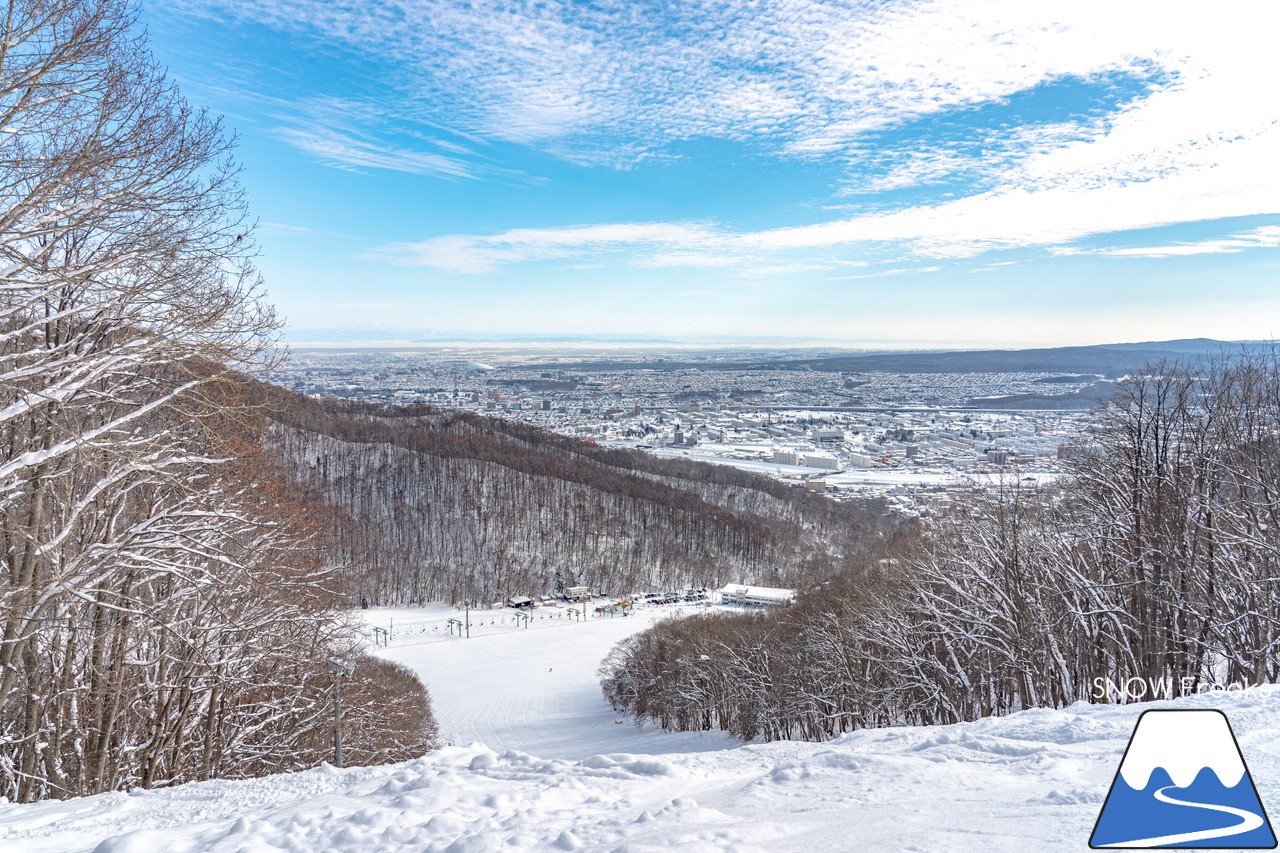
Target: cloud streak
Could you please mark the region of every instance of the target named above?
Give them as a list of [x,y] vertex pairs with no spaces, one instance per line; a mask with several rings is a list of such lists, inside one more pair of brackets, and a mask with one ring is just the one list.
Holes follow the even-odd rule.
[[937,0],[876,4],[770,0],[748,12],[730,0],[664,4],[641,13],[627,4],[586,4],[557,0],[532,5],[452,0],[370,0],[357,6],[316,0],[265,0],[250,7],[222,0],[176,0],[185,9],[273,25],[386,60],[400,91],[415,105],[428,105],[445,122],[489,138],[546,146],[572,157],[620,163],[653,152],[672,140],[707,136],[760,142],[784,154],[810,156],[849,150],[865,134],[919,118],[991,103],[1067,75],[1085,79],[1116,74],[1178,74],[1188,63],[1148,33],[1154,23],[1146,12],[1127,15],[1113,4],[1080,0],[1068,12],[1009,0]]
[[354,170],[372,169],[389,170],[454,179],[475,179],[481,170],[466,160],[437,153],[414,150],[359,137],[328,128],[280,127],[273,133],[277,138],[312,155],[321,162],[340,168]]
[[[490,235],[447,235],[418,242],[393,244],[367,255],[371,259],[465,273],[489,273],[520,262],[589,258],[643,266],[739,266],[773,272],[797,272],[797,259],[818,260],[824,252],[878,252],[903,245],[918,257],[942,260],[971,258],[993,250],[1060,247],[1086,237],[1198,220],[1275,212],[1279,187],[1260,179],[1242,163],[1196,169],[1131,185],[1107,185],[1082,189],[1062,185],[1034,191],[1019,189],[993,191],[945,203],[855,217],[813,225],[739,233],[707,223],[647,223],[513,230]],[[1263,228],[1232,240],[1152,250],[1113,250],[1112,254],[1163,256],[1227,251],[1274,244],[1276,229]]]
[[1231,254],[1257,248],[1280,248],[1280,226],[1264,226],[1235,234],[1225,238],[1160,245],[1094,249],[1064,248],[1056,250],[1055,254],[1068,255],[1095,255],[1125,258],[1160,258],[1181,257],[1205,254]]
[[[478,139],[516,143],[575,163],[625,168],[670,154],[671,143],[701,138],[740,141],[777,159],[845,163],[846,179],[832,191],[868,203],[847,217],[815,225],[745,232],[708,224],[652,223],[518,229],[487,235],[452,234],[384,247],[373,258],[467,273],[488,273],[516,263],[553,260],[785,270],[831,262],[823,254],[898,244],[921,258],[956,259],[998,249],[1064,246],[1083,237],[1216,218],[1280,213],[1280,108],[1257,87],[1280,76],[1280,56],[1271,43],[1280,12],[1270,0],[1246,0],[1197,14],[1170,14],[1164,5],[1090,0],[1051,5],[1013,0],[910,0],[880,4],[766,0],[747,13],[730,0],[639,6],[557,0],[525,5],[473,0],[370,0],[357,6],[313,0],[265,0],[250,7],[223,0],[178,0],[188,11],[249,19],[379,59],[407,122],[424,115]],[[501,171],[446,146],[427,151],[389,141],[386,134],[303,123],[283,126],[276,135],[323,162],[344,168],[393,170],[458,180],[492,177]],[[1132,82],[1134,91],[1106,102],[1106,108],[1046,123],[1027,118],[973,132],[965,146],[894,136],[907,127],[999,106],[1046,85],[1071,81],[1103,91],[1118,79]],[[886,210],[880,195],[959,180],[956,197],[918,196]],[[378,104],[357,109],[354,121],[374,122]],[[1223,244],[1200,251],[1235,252],[1243,247]],[[1191,248],[1166,247],[1166,255],[1197,253]]]

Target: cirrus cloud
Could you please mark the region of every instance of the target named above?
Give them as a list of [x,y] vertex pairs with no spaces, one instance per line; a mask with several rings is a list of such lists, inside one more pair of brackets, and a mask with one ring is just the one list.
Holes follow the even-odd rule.
[[[529,260],[794,269],[893,244],[926,259],[967,258],[995,249],[1063,246],[1088,236],[1221,218],[1280,213],[1280,106],[1261,86],[1280,77],[1280,53],[1271,45],[1280,10],[1269,0],[1244,0],[1212,8],[1088,0],[1059,5],[1007,0],[903,0],[887,3],[767,0],[747,8],[729,0],[643,5],[550,0],[533,5],[489,0],[370,0],[359,5],[316,0],[265,0],[250,7],[223,0],[176,0],[187,11],[254,20],[381,61],[385,84],[396,93],[396,115],[425,117],[476,139],[516,143],[573,163],[628,168],[654,157],[671,157],[673,142],[703,138],[738,141],[779,160],[819,160],[842,165],[846,175],[831,193],[861,200],[851,215],[824,223],[747,231],[704,222],[586,224],[575,228],[523,228],[478,235],[445,234],[384,247],[371,258],[479,274]],[[278,137],[328,164],[461,178],[484,177],[476,161],[448,152],[422,152],[369,138],[367,128],[317,128],[285,118]],[[1016,100],[1065,83],[1092,94],[1088,105],[1065,115],[1015,107]],[[897,198],[893,192],[941,184],[951,193]],[[955,124],[949,135],[928,134],[946,120]]]

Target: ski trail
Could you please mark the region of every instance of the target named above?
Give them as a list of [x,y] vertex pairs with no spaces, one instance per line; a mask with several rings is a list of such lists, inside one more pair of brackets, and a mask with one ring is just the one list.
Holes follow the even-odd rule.
[[1247,832],[1262,826],[1264,822],[1261,816],[1252,812],[1229,806],[1182,801],[1166,795],[1165,791],[1177,786],[1168,786],[1155,791],[1154,795],[1157,800],[1170,804],[1210,810],[1231,814],[1242,819],[1241,823],[1228,827],[1175,834],[1105,845],[1112,848],[1139,848],[1156,847],[1226,837]]

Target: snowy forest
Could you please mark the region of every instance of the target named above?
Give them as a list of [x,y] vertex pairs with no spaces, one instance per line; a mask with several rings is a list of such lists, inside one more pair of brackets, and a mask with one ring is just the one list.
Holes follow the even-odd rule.
[[263,409],[274,422],[271,445],[301,485],[327,497],[344,520],[337,528],[343,562],[353,567],[351,588],[364,599],[379,603],[503,601],[512,595],[538,595],[576,584],[620,596],[651,585],[666,588],[703,587],[739,580],[793,586],[857,564],[880,551],[903,530],[905,522],[877,501],[837,503],[792,485],[723,466],[658,458],[633,451],[602,448],[526,425],[464,413],[312,400],[262,385]]
[[[355,634],[340,616],[342,565],[331,558],[332,522],[266,451],[267,422],[248,402],[241,376],[271,367],[278,319],[261,298],[248,217],[228,136],[217,119],[190,106],[153,61],[130,3],[119,0],[18,0],[0,20],[0,551],[0,796],[19,801],[310,767],[329,756],[332,735],[330,658],[356,653]],[[420,755],[435,737],[427,697],[414,675],[390,664],[361,657],[346,687],[351,721],[347,752],[351,764]]]
[[1052,488],[1022,488],[1015,478],[894,542],[885,554],[806,589],[796,604],[780,614],[711,615],[661,623],[617,645],[601,668],[602,687],[613,708],[673,730],[723,729],[745,739],[825,739],[853,729],[903,723],[938,724],[1095,699],[1093,678],[1171,680],[1176,684],[1273,683],[1280,675],[1280,356],[1275,349],[1198,363],[1154,365],[1121,381],[1109,405],[1095,413],[1089,442],[1073,460],[1069,474]]

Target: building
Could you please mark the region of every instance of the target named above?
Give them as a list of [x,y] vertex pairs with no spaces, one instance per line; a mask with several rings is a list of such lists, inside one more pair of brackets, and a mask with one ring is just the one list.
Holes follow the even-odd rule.
[[839,461],[836,457],[825,454],[808,454],[804,456],[803,463],[804,467],[817,468],[827,470],[839,470]]
[[591,598],[589,588],[581,586],[575,586],[565,588],[565,597],[578,601]]
[[796,465],[800,465],[799,455],[791,451],[783,451],[777,450],[773,452],[772,461],[777,464]]
[[781,607],[790,604],[795,598],[796,590],[792,589],[759,587],[736,584],[729,584],[718,591],[721,604],[726,604],[747,607]]

